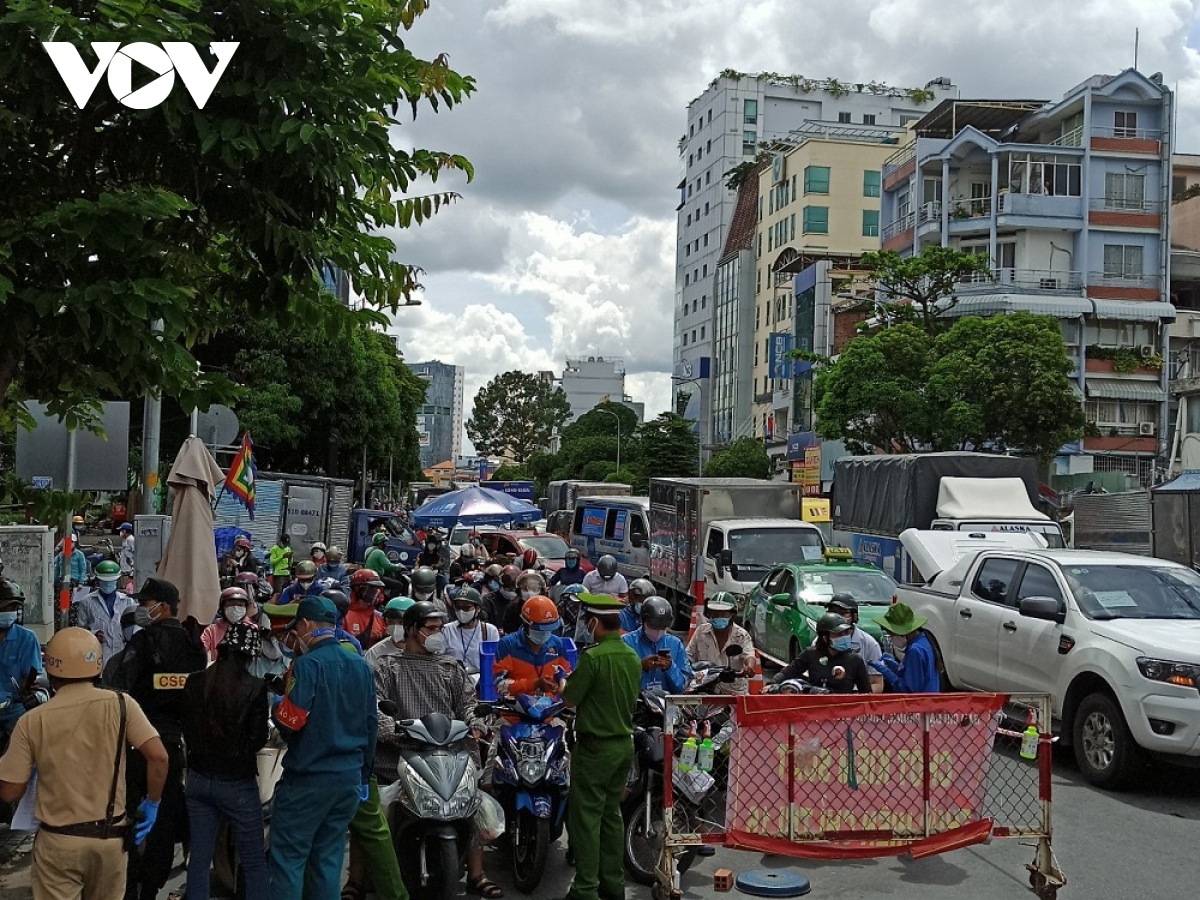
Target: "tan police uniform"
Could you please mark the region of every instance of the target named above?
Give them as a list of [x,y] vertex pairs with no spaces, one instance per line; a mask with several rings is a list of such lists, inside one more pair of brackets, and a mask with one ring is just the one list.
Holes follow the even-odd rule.
[[[38,777],[35,815],[43,825],[61,829],[79,825],[84,832],[105,819],[113,777],[120,716],[117,694],[83,682],[64,684],[48,702],[19,718],[8,752],[0,760],[0,781],[21,784],[28,781],[35,765]],[[42,830],[37,834],[33,854],[33,900],[120,900],[125,894],[127,855],[123,848],[124,829],[108,840]],[[159,736],[138,704],[126,695],[126,742],[136,748]],[[121,752],[113,816],[122,821],[126,810],[125,752]]]

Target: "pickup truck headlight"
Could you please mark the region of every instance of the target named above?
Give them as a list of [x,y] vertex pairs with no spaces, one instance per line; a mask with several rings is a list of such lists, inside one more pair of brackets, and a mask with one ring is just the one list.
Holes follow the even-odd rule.
[[1136,660],[1137,665],[1142,675],[1150,680],[1162,682],[1184,687],[1195,688],[1200,684],[1200,664],[1185,663],[1141,657]]

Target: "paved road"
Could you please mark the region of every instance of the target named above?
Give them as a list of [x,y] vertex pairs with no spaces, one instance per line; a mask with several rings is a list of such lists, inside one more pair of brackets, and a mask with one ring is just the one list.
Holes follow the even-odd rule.
[[[1055,849],[1070,882],[1059,895],[1063,900],[1138,896],[1166,900],[1190,900],[1197,895],[1197,849],[1200,845],[1200,772],[1162,766],[1150,771],[1142,788],[1122,794],[1101,793],[1082,783],[1069,756],[1061,751],[1055,767],[1054,792]],[[1014,841],[994,841],[990,844],[911,863],[890,859],[844,862],[816,862],[721,850],[714,858],[702,859],[683,877],[686,896],[698,898],[730,897],[712,891],[712,871],[723,866],[737,873],[751,869],[797,868],[812,880],[812,897],[833,900],[868,898],[983,900],[1030,897],[1024,864],[1032,859],[1032,849]],[[548,875],[537,895],[540,899],[564,896],[572,874],[559,850],[552,859]],[[0,874],[0,895],[7,900],[27,900],[30,896],[26,874],[20,870]],[[504,874],[501,854],[488,853],[489,873],[506,888],[508,897],[519,897]],[[629,898],[649,898],[649,889],[630,886]],[[177,889],[184,880],[179,872],[168,887]]]

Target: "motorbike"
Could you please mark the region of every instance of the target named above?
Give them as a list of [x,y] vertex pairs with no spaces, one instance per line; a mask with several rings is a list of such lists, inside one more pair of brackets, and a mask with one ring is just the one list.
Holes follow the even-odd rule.
[[[403,880],[414,900],[452,900],[457,896],[459,883],[472,833],[472,821],[482,802],[478,767],[470,753],[464,749],[453,749],[453,745],[464,743],[471,737],[468,724],[434,712],[419,719],[403,719],[396,722],[396,733],[420,745],[420,750],[403,751],[398,781],[387,790],[385,806],[390,806],[392,836]],[[394,717],[397,712],[394,702],[380,701],[380,712]]]
[[[625,824],[624,847],[624,867],[629,877],[639,884],[653,886],[656,882],[666,831],[663,798],[664,759],[665,753],[664,729],[667,694],[658,687],[641,692],[634,718],[634,761],[627,779],[622,811]],[[675,723],[675,745],[680,748],[693,727],[707,726],[712,735],[724,734],[730,716],[728,707],[703,706],[697,714]],[[699,820],[701,807],[707,792],[678,790],[674,802],[675,831],[687,831]],[[739,673],[728,665],[712,667],[699,671],[686,694],[713,694],[719,684],[735,682]],[[689,847],[676,857],[676,866],[681,874],[687,871],[700,853],[700,847]],[[742,654],[742,646],[730,645],[724,650],[729,661]],[[722,753],[718,766],[728,766]]]
[[527,894],[536,890],[544,874],[551,846],[563,832],[569,780],[569,759],[564,726],[549,723],[564,712],[564,703],[547,696],[519,695],[515,698],[490,703],[491,711],[515,716],[517,721],[500,727],[492,778],[495,794],[504,809],[514,882],[520,891]]

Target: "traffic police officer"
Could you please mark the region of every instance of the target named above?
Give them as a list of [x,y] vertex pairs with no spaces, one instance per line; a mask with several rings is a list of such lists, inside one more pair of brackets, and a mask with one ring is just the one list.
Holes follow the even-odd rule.
[[[140,616],[150,621],[130,639],[113,674],[111,686],[127,691],[139,704],[160,736],[171,760],[156,828],[150,834],[143,853],[129,858],[126,900],[154,900],[167,881],[174,863],[175,845],[186,837],[187,815],[182,780],[185,761],[182,739],[184,687],[188,675],[206,668],[207,654],[198,636],[190,632],[176,619],[180,596],[174,583],[156,578],[147,578],[140,591],[132,595],[141,608]],[[128,770],[128,791],[132,797],[146,793],[146,769],[137,755],[130,755]]]
[[595,645],[582,655],[577,667],[564,684],[563,697],[567,705],[576,709],[576,745],[571,760],[571,779],[568,803],[568,826],[575,859],[575,875],[567,900],[623,900],[625,893],[623,875],[624,826],[619,805],[633,759],[632,722],[641,676],[641,664],[635,651],[621,640],[620,615],[625,605],[618,597],[583,594],[584,624]]
[[75,900],[81,896],[104,900],[118,900],[125,891],[127,855],[123,844],[126,833],[125,747],[134,746],[148,773],[145,799],[139,794],[128,795],[134,802],[141,800],[136,834],[139,844],[152,829],[168,768],[168,753],[137,701],[94,686],[101,673],[101,647],[94,635],[82,628],[66,628],[54,635],[46,646],[46,670],[55,693],[49,701],[19,719],[9,751],[0,760],[0,799],[13,803],[23,795],[36,765],[38,778],[35,814],[41,825],[34,844],[32,874],[33,900]]

